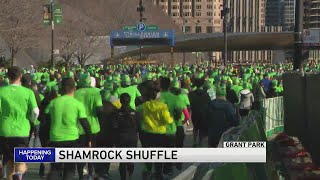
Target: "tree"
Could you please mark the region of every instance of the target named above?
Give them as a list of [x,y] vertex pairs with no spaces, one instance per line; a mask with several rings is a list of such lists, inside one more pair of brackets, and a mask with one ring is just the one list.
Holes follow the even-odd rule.
[[93,56],[96,51],[98,47],[98,45],[97,41],[98,37],[94,36],[81,36],[77,41],[77,46],[76,44],[77,50],[75,53],[75,56],[78,62],[81,66],[84,66],[87,61]]
[[38,25],[41,23],[41,16],[35,12],[39,11],[41,7],[41,1],[39,0],[32,1],[32,3],[28,0],[0,0],[0,34],[1,38],[3,38],[7,45],[10,52],[11,58],[11,65],[15,64],[14,63],[15,55],[22,50],[33,47],[37,47],[39,42],[39,36],[41,28],[42,27]]
[[75,23],[70,21],[68,22],[66,22],[60,33],[64,35],[60,36],[58,36],[58,44],[60,51],[60,56],[63,60],[65,64],[69,64],[74,56],[76,49],[76,40],[78,35],[77,32],[77,28]]

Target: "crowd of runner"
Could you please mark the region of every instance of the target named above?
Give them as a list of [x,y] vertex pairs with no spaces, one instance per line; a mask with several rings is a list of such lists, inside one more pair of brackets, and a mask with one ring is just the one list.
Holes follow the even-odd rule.
[[[142,147],[184,147],[184,142],[186,127],[191,119],[193,126],[193,139],[194,147],[217,147],[222,133],[230,127],[237,125],[243,116],[247,116],[250,109],[260,107],[261,100],[283,95],[282,74],[292,68],[291,64],[266,65],[260,64],[254,65],[218,67],[208,63],[195,65],[177,65],[172,67],[164,65],[94,65],[83,67],[52,69],[42,68],[36,69],[32,66],[23,70],[18,67],[12,67],[8,69],[0,68],[0,150],[2,155],[3,175],[8,179],[22,179],[23,175],[27,169],[25,163],[13,163],[13,147],[28,147],[29,143],[45,147],[137,147],[140,140]],[[99,164],[72,163],[62,164],[57,163],[51,165],[47,179],[54,179],[59,178],[66,180],[73,178],[77,169],[79,179],[84,179],[84,170],[87,169],[90,178],[109,179],[109,163]],[[173,176],[174,169],[182,171],[182,164],[160,163],[147,163],[143,172],[143,179],[164,179]],[[131,177],[134,171],[134,164],[126,163],[120,163],[119,170],[121,179]],[[41,164],[38,172],[41,177],[45,177],[45,165]],[[318,65],[306,65],[304,71],[319,69]]]

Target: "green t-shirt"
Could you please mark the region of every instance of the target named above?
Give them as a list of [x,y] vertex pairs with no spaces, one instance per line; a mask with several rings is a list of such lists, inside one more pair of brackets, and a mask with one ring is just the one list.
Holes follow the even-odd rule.
[[56,142],[65,141],[71,141],[78,140],[80,135],[79,128],[80,125],[79,120],[87,117],[86,112],[84,105],[73,97],[65,95],[53,100],[48,106],[45,111],[46,114],[50,115],[51,120],[50,129],[50,141]]
[[130,103],[130,107],[135,110],[136,109],[135,102],[135,101],[137,97],[141,97],[141,94],[136,86],[130,86],[123,88],[124,87],[119,87],[116,92],[115,95],[116,97],[120,98],[121,94],[122,94],[126,93],[130,95],[131,99]]
[[[97,116],[97,112],[98,108],[102,107],[102,99],[100,93],[100,89],[96,88],[82,88],[76,91],[74,96],[78,101],[82,102],[86,110],[87,118],[91,129],[91,133],[94,134],[96,134],[100,132],[100,127],[99,120]],[[79,130],[81,135],[86,134],[81,126]]]
[[[173,113],[175,106],[175,102],[177,98],[176,99],[175,95],[168,91],[164,92],[160,92],[160,101],[164,103],[168,106],[168,109],[170,113],[171,117],[173,117]],[[174,122],[172,123],[167,125],[166,128],[166,134],[176,134],[176,123]]]
[[174,106],[176,110],[177,109],[181,112],[181,116],[180,119],[176,120],[175,121],[177,126],[182,126],[183,120],[184,122],[185,117],[183,113],[183,111],[188,105],[189,107],[190,103],[188,96],[184,94],[179,94],[181,95],[175,96]]
[[7,137],[29,137],[30,129],[30,121],[28,117],[30,117],[34,109],[37,108],[37,104],[35,96],[33,91],[27,88],[21,86],[15,85],[8,85],[0,88],[0,136]]
[[51,92],[49,91],[53,90],[51,89],[58,84],[57,81],[51,81],[47,83],[47,91]]
[[239,95],[240,91],[243,90],[243,87],[239,85],[234,85],[231,89],[237,94],[235,95]]
[[184,103],[185,106],[190,106],[190,103],[188,95],[186,94],[181,93],[179,96],[180,100]]
[[[167,104],[169,110],[172,117],[174,117],[173,114],[174,114],[174,110],[178,110],[181,114],[181,118],[179,119],[175,119],[175,125],[178,126],[182,126],[183,121],[185,117],[184,118],[183,110],[189,106],[190,104],[188,96],[185,94],[175,95],[170,92],[161,92],[160,95],[160,101],[161,101],[166,104]],[[167,133],[170,134],[170,133],[172,134],[176,132],[176,127],[172,127],[174,126],[171,124],[167,126]]]

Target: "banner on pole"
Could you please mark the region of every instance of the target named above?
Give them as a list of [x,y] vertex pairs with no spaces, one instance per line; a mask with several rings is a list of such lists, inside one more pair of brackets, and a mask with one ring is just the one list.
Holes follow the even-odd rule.
[[46,25],[50,25],[51,18],[50,17],[51,12],[50,9],[51,9],[50,6],[51,5],[43,5],[43,23]]
[[54,23],[57,24],[61,24],[62,22],[62,7],[61,9],[60,5],[56,4],[54,6],[53,16],[54,14]]

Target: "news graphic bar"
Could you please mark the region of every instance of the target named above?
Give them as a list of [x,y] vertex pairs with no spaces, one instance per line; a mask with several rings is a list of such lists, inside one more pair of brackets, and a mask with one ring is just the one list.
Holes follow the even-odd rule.
[[77,163],[81,162],[94,163],[104,163],[108,162],[113,163],[122,163],[120,162],[134,163],[163,162],[200,163],[220,162],[231,163],[236,163],[240,162],[245,163],[266,163],[266,148],[259,147],[261,148],[245,147],[247,148],[15,148],[15,162],[40,163],[38,162],[59,163]]
[[48,162],[55,162],[55,158],[56,156],[55,151],[56,153],[55,148],[15,148],[14,151],[14,158],[15,162],[26,162],[31,163]]

